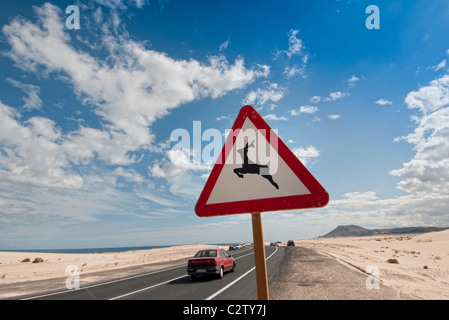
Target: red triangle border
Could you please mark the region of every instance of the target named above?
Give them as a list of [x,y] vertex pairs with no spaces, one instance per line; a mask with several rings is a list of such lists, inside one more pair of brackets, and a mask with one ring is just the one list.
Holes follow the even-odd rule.
[[[232,129],[233,131],[241,129],[246,119],[249,118],[255,126],[267,139],[267,133],[274,134],[277,139],[277,151],[279,155],[302,182],[310,192],[310,194],[278,197],[263,199],[257,199],[222,203],[206,204],[224,166],[225,160],[232,148],[224,148],[230,143],[234,144],[232,135],[229,135],[218,158],[222,161],[217,161],[212,170],[201,194],[195,206],[195,213],[200,217],[206,217],[236,214],[262,212],[325,207],[329,201],[329,194],[286,145],[276,134],[257,111],[251,105],[245,105],[240,111],[236,119]],[[271,138],[266,140],[273,141]]]

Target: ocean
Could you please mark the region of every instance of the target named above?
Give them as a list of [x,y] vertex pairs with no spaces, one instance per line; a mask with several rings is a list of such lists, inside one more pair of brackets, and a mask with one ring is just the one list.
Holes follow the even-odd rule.
[[126,247],[121,247],[99,248],[89,248],[67,249],[27,249],[5,250],[0,250],[4,252],[24,252],[47,253],[58,253],[75,254],[96,253],[119,252],[154,249],[159,248],[164,248],[174,246],[172,245],[167,245],[163,246],[148,246]]

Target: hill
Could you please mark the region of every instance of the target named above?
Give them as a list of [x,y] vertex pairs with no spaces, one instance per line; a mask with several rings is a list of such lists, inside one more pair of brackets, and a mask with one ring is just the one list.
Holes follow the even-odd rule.
[[320,237],[348,237],[369,236],[383,234],[401,234],[424,233],[438,231],[449,229],[448,227],[444,228],[436,227],[407,227],[395,228],[373,229],[369,229],[365,228],[355,225],[346,225],[344,226],[339,226],[333,230],[326,234]]

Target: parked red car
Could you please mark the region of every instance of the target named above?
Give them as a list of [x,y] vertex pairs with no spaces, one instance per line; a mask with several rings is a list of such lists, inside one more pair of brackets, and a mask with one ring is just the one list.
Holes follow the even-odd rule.
[[234,258],[230,255],[223,249],[209,249],[207,250],[201,250],[197,252],[193,258],[189,259],[187,267],[187,272],[191,277],[192,281],[196,279],[198,275],[216,275],[220,278],[223,278],[224,272],[228,271],[233,272],[235,269],[235,262]]

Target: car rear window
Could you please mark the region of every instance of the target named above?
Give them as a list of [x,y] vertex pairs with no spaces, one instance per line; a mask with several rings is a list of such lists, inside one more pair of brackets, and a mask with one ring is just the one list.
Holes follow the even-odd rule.
[[207,257],[216,257],[217,255],[217,251],[215,250],[203,250],[198,252],[197,252],[194,257],[196,258]]

